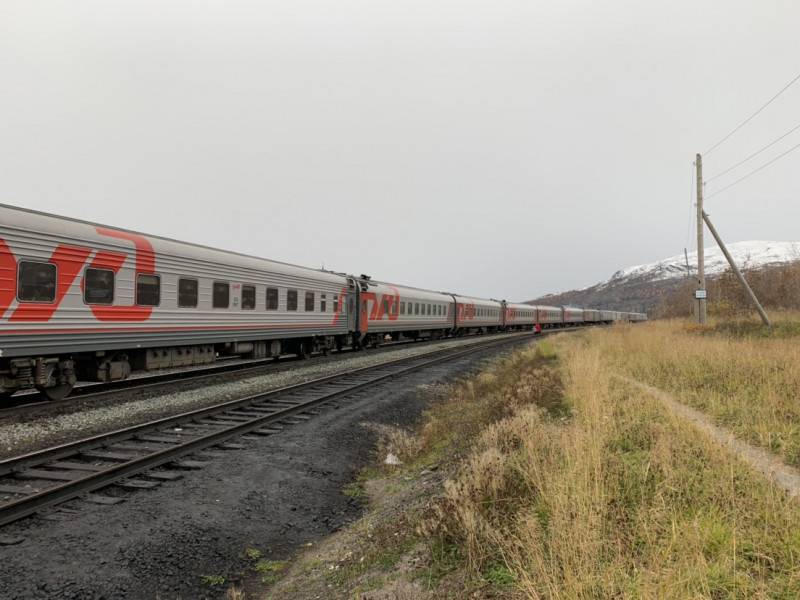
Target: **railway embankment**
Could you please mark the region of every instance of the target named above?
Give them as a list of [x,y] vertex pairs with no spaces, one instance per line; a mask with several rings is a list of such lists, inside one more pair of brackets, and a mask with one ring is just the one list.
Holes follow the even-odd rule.
[[[95,398],[75,397],[60,402],[41,404],[26,410],[25,407],[0,412],[0,459],[51,446],[75,441],[90,435],[98,435],[120,428],[134,425],[217,404],[221,401],[257,394],[357,368],[379,365],[396,359],[417,356],[440,349],[465,346],[475,342],[475,337],[414,344],[398,344],[367,352],[336,354],[326,357],[319,356],[304,362],[290,361],[262,367],[258,373],[246,371],[223,374],[211,379],[205,378],[195,381],[183,380],[146,389],[122,390]],[[486,341],[504,339],[503,334],[481,338]]]
[[716,324],[702,330],[675,320],[562,335],[497,362],[486,371],[447,390],[414,430],[383,429],[373,464],[342,492],[360,498],[370,507],[363,517],[265,574],[255,570],[244,591],[247,598],[383,598],[730,597],[794,597],[800,586],[800,503],[692,418],[629,380],[656,387],[722,431],[788,465],[797,466],[798,409],[792,406],[800,373],[792,315],[786,315],[768,338],[748,323]]

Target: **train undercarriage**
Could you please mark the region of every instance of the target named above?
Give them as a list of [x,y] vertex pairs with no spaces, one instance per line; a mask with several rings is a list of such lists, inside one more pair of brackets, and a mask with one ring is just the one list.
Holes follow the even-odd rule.
[[67,357],[26,357],[6,359],[0,362],[0,404],[18,391],[29,389],[37,389],[49,399],[55,401],[64,399],[71,392],[77,381],[108,382],[127,379],[133,372],[145,372],[173,368],[210,365],[222,357],[235,356],[247,359],[259,359],[276,358],[282,355],[293,354],[304,360],[316,352],[326,355],[333,349],[339,350],[352,344],[351,335],[319,336],[281,340],[252,341],[155,348],[127,351],[105,351],[72,355]]

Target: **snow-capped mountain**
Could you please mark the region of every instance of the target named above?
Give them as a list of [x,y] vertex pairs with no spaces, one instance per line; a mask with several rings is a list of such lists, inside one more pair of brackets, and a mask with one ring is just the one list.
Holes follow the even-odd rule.
[[[728,249],[738,267],[743,270],[760,268],[794,262],[800,260],[800,242],[758,241],[744,241],[729,244]],[[598,284],[602,286],[628,279],[655,281],[685,277],[687,273],[686,257],[682,254],[651,263],[634,266],[618,271],[608,280]],[[707,277],[720,274],[729,268],[728,262],[717,245],[705,248],[705,269]],[[696,274],[697,252],[688,253],[689,273]]]
[[[558,305],[588,306],[621,310],[650,311],[657,307],[669,293],[688,283],[687,274],[696,275],[696,253],[690,253],[688,257],[689,268],[687,272],[686,257],[682,254],[651,263],[629,267],[616,272],[608,279],[586,288],[557,294],[551,294],[529,301],[535,304],[540,303]],[[758,241],[746,241],[728,244],[728,248],[738,267],[743,270],[769,268],[800,261],[800,242]],[[718,246],[708,246],[705,251],[706,276],[712,279],[728,269],[728,263]]]

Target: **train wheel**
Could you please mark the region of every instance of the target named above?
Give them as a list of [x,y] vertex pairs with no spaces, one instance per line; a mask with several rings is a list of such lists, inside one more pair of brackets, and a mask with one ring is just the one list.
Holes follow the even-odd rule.
[[297,355],[301,360],[305,360],[310,358],[311,354],[310,347],[310,343],[306,342],[301,342],[298,347]]
[[65,383],[49,387],[38,387],[37,389],[51,401],[60,401],[67,397],[73,389],[73,384]]

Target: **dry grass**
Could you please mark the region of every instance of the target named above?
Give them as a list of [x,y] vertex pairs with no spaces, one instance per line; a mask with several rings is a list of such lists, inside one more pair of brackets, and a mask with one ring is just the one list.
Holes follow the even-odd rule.
[[225,600],[245,600],[246,597],[244,592],[236,586],[231,586],[233,587],[228,588],[225,595]]
[[708,414],[720,425],[734,432],[738,437],[776,453],[790,464],[800,465],[800,340],[794,337],[798,321],[785,314],[776,316],[775,333],[769,337],[753,321],[717,323],[702,329],[682,321],[658,321],[636,326],[615,327],[611,332],[592,331],[588,335],[588,342],[599,351],[610,368],[670,392],[682,401]]
[[[713,374],[699,369],[692,380],[705,389],[717,390],[720,361],[735,360],[735,380],[757,388],[769,361],[737,359],[736,342],[679,332],[676,337],[653,342],[654,334],[667,336],[670,326],[653,323],[646,328],[618,328],[558,339],[559,365],[542,365],[541,357],[523,353],[459,392],[454,399],[433,410],[422,432],[422,448],[436,447],[439,440],[474,434],[471,443],[462,444],[463,461],[441,497],[432,502],[419,527],[434,553],[448,547],[474,576],[533,598],[735,598],[795,598],[800,587],[800,507],[656,401],[634,393],[611,378],[612,367],[673,380],[673,372],[684,364],[683,353],[691,351],[702,357],[719,344],[732,346],[706,357]],[[673,348],[682,339],[686,348]]]

